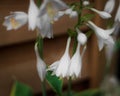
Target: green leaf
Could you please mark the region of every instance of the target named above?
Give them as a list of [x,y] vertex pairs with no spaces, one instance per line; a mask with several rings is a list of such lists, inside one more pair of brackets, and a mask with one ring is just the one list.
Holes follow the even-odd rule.
[[78,93],[74,96],[102,96],[100,90],[96,89],[92,90],[89,90],[83,91],[79,93]]
[[10,96],[33,96],[33,94],[32,89],[28,86],[24,84],[17,81],[15,81],[12,88]]
[[94,14],[85,14],[85,15],[81,17],[81,21],[84,22],[86,22],[90,20],[94,17]]
[[61,96],[62,90],[62,84],[63,84],[62,80],[57,77],[58,76],[52,75],[52,72],[50,71],[48,71],[46,75],[46,80],[47,78],[48,83],[59,96]]

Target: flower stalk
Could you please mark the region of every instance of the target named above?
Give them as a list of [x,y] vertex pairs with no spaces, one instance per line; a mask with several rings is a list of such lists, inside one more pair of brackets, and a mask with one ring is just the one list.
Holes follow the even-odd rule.
[[[81,23],[81,18],[83,6],[82,5],[82,0],[80,0],[80,4],[78,12],[78,19],[77,23],[74,27],[74,31],[75,29],[76,31],[76,28],[80,27]],[[71,92],[72,88],[72,79],[73,78],[69,77],[68,84],[68,96],[72,96],[72,90]],[[77,33],[75,30],[76,33],[74,36],[74,42],[72,54],[74,55],[75,54],[78,42],[77,39]]]

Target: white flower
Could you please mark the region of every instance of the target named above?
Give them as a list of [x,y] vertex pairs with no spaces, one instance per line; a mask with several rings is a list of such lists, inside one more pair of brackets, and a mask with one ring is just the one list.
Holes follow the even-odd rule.
[[101,17],[104,19],[112,18],[110,17],[112,16],[108,13],[104,11],[100,11],[94,8],[90,8],[91,10],[95,12]]
[[86,0],[84,0],[83,3],[84,6],[86,6],[90,4],[90,2]]
[[115,0],[108,0],[106,3],[104,10],[105,11],[109,13],[111,13],[113,11],[115,4]]
[[85,34],[84,34],[77,28],[76,30],[78,33],[77,39],[79,43],[83,45],[87,42],[87,38]]
[[84,48],[82,53],[82,57],[80,54],[80,43],[78,43],[77,48],[75,53],[71,59],[70,64],[68,71],[68,75],[67,73],[68,77],[69,77],[69,76],[73,78],[73,79],[79,77],[80,73],[81,73],[82,63],[82,58],[84,53],[86,49],[86,45]]
[[55,19],[58,19],[59,17],[58,15],[57,17],[58,11],[63,10],[68,8],[68,7],[65,3],[60,0],[44,0],[44,2],[42,4],[40,8],[39,15],[40,16],[46,14],[49,16],[51,23],[54,23]]
[[119,4],[119,8],[118,6],[117,12],[115,16],[115,21],[119,21],[120,23],[120,2]]
[[7,26],[7,30],[11,30],[14,29],[15,30],[21,27],[27,23],[27,14],[24,12],[11,12],[11,15],[9,16],[7,16],[6,15],[5,20],[3,24],[6,28]]
[[15,30],[19,28],[28,22],[29,28],[29,29],[34,30],[37,26],[38,22],[37,24],[38,9],[34,2],[34,0],[30,0],[30,4],[28,12],[28,14],[27,14],[24,12],[12,12],[10,16],[6,16],[5,19],[4,23],[2,24],[7,27],[7,30],[10,30],[15,29]]
[[48,69],[49,70],[53,71],[53,74],[57,75],[56,76],[64,78],[66,76],[67,76],[68,69],[70,62],[69,48],[71,39],[70,36],[67,41],[67,43],[65,52],[59,61],[57,61],[50,65]]
[[113,32],[115,28],[114,27],[110,29],[105,30],[95,25],[93,22],[90,21],[89,20],[87,25],[94,30],[96,35],[98,39],[98,43],[99,51],[101,51],[106,43],[107,45],[110,44],[114,44],[114,40],[113,40],[112,36],[110,36]]
[[36,43],[34,48],[35,50],[36,57],[37,61],[36,60],[37,64],[37,68],[38,74],[42,82],[43,81],[44,81],[46,73],[46,64],[45,63],[41,58],[38,51],[37,43]]

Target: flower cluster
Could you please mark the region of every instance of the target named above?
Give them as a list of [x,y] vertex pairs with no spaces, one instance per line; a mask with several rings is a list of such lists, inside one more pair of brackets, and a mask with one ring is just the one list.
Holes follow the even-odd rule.
[[[80,4],[74,3],[69,6],[64,2],[61,0],[43,0],[43,1],[40,7],[39,7],[35,4],[34,0],[30,0],[30,4],[28,9],[28,13],[23,12],[21,11],[13,12],[12,11],[10,15],[5,17],[5,21],[4,21],[3,25],[7,27],[7,30],[11,30],[13,29],[15,30],[21,27],[27,23],[28,23],[28,29],[33,31],[34,29],[38,30],[40,37],[45,38],[43,37],[51,38],[53,37],[53,33],[52,24],[64,15],[69,15],[70,18],[78,18],[78,23],[77,23],[72,31],[73,35],[69,35],[67,42],[66,48],[64,53],[60,60],[59,60],[55,62],[49,66],[48,67],[47,71],[52,71],[52,74],[62,78],[66,77],[70,77],[74,78],[79,77],[80,73],[81,75],[82,61],[83,55],[86,49],[86,45],[85,44],[87,41],[87,35],[80,31],[81,24],[82,25],[86,25],[91,28],[94,32],[97,38],[99,51],[100,51],[103,49],[104,45],[114,45],[114,41],[112,37],[112,33],[113,33],[115,29],[114,25],[112,28],[108,29],[103,29],[94,24],[90,19],[81,20],[81,12],[84,8],[92,11],[98,14],[101,18],[106,19],[112,18],[110,13],[113,11],[115,1],[113,0],[108,0],[104,9],[104,11],[101,11],[96,9],[89,6],[90,2],[87,0],[81,0],[82,4],[81,2]],[[38,51],[37,42],[35,45],[35,51],[37,59],[37,67],[38,73],[41,79],[41,81],[44,81],[46,72],[46,65],[44,61],[41,58]],[[75,52],[71,58],[70,59],[69,50],[71,39],[73,37],[75,37],[77,41],[77,44]],[[120,21],[120,6],[119,6],[115,19],[115,21]],[[81,54],[80,53],[80,49],[81,45],[84,45],[84,47]]]

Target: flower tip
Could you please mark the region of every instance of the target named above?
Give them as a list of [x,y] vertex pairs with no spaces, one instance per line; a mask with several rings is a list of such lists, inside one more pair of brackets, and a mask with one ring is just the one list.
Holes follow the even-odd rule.
[[83,1],[83,5],[86,6],[90,4],[90,2],[88,1]]

